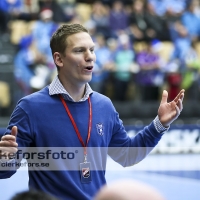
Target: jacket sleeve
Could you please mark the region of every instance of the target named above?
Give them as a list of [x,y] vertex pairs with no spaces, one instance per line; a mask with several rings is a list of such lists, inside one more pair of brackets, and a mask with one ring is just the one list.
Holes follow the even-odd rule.
[[147,156],[158,143],[161,138],[163,134],[158,132],[155,127],[153,122],[152,122],[147,126],[145,127],[140,131],[133,137],[129,137],[123,125],[123,123],[121,119],[120,121],[119,114],[115,111],[113,132],[112,135],[109,146],[108,153],[111,157],[114,160],[120,164],[125,167],[133,165],[139,162]]
[[[26,151],[27,148],[31,146],[33,140],[31,139],[33,138],[31,134],[32,133],[30,123],[28,116],[24,110],[18,105],[17,105],[11,116],[9,124],[6,130],[5,134],[10,134],[13,126],[17,126],[18,130],[17,137],[18,149],[23,149],[23,151]],[[0,161],[0,179],[3,179],[11,177],[16,171],[20,166],[19,162],[20,163],[22,159],[22,156],[18,156],[18,158],[13,158],[12,160],[6,161],[2,159]]]

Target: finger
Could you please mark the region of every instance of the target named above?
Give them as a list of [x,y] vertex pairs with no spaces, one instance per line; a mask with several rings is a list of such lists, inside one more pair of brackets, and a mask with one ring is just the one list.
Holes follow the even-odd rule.
[[176,116],[177,118],[180,114],[180,110],[178,106],[177,105],[175,106],[176,110]]
[[183,93],[184,95],[184,90],[181,90],[178,95],[177,95],[173,101],[175,101],[177,104],[178,100],[178,99],[182,98]]
[[175,98],[174,100],[177,104],[178,100],[178,99],[182,98],[182,94],[183,96],[185,91],[183,88]]
[[16,137],[12,135],[4,135],[3,137],[2,135],[1,141],[8,141],[8,140],[12,141],[16,141]]
[[[177,104],[173,101],[169,104],[171,104],[172,108],[175,108],[174,112],[172,113],[176,113],[175,114],[175,115],[180,114],[180,109]],[[174,115],[174,114],[173,114],[173,115]]]
[[168,92],[165,90],[163,90],[162,99],[161,100],[161,104],[168,102],[167,101],[168,96]]
[[180,111],[181,112],[183,108],[182,100],[180,99],[179,98],[177,105]]
[[17,126],[13,126],[11,131],[11,135],[15,136],[16,138],[17,134]]
[[18,145],[19,144],[15,142],[8,140],[10,141],[1,141],[0,143],[0,147],[17,147]]
[[185,91],[186,90],[181,90],[175,98],[175,99],[173,100],[178,101],[179,98],[181,98]]
[[182,96],[180,98],[183,103],[184,96],[184,93],[182,93]]

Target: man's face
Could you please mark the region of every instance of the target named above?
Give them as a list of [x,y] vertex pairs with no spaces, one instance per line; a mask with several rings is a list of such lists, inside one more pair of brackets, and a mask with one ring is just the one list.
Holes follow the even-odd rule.
[[59,76],[62,77],[72,84],[84,84],[90,81],[92,77],[92,71],[96,57],[94,51],[94,44],[89,34],[85,32],[81,32],[72,35],[67,38],[67,46],[64,55],[61,55],[62,64],[61,65],[59,72]]

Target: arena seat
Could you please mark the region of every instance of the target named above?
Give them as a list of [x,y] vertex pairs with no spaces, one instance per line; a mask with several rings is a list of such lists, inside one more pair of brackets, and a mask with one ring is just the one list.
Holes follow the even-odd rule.
[[26,22],[22,20],[12,20],[14,21],[10,21],[9,26],[11,30],[10,41],[11,39],[12,44],[16,45],[20,43],[19,42],[23,36],[25,36],[31,33],[32,28],[35,22],[36,21]]
[[198,56],[200,56],[200,42],[196,42],[195,47],[195,48],[197,52]]
[[89,20],[91,15],[91,11],[92,11],[91,5],[90,5],[86,3],[77,3],[76,7],[76,11],[81,18],[82,23],[83,23]]
[[3,108],[1,107],[5,108],[9,106],[11,101],[10,94],[10,88],[8,84],[9,83],[3,82],[5,81],[0,81],[0,92],[1,90],[0,95],[0,107]]
[[136,53],[141,51],[145,49],[146,49],[147,45],[146,42],[142,41],[140,42],[134,42],[133,47]]
[[164,41],[166,42],[162,42],[162,44],[161,48],[159,52],[159,55],[165,60],[163,61],[168,61],[172,52],[172,51],[174,47],[173,43],[171,42]]

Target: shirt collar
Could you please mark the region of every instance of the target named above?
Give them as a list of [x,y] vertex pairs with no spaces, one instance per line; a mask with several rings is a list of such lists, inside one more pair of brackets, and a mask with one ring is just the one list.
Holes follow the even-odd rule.
[[[62,95],[65,100],[69,100],[70,101],[75,102],[73,98],[70,95],[63,86],[58,77],[57,75],[53,80],[51,84],[49,86],[49,95],[53,95],[62,94]],[[86,88],[85,93],[82,99],[79,100],[79,102],[86,101],[93,92],[93,91],[88,83],[86,83]]]

